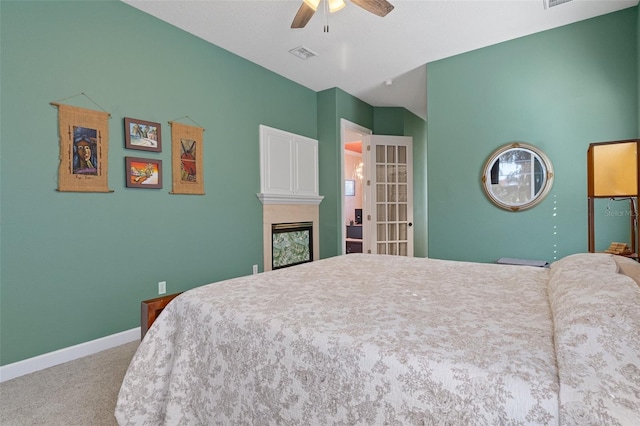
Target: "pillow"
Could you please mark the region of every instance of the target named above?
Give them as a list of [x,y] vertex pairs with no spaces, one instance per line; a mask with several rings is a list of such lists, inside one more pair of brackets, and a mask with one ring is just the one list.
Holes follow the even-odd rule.
[[640,286],[640,263],[630,258],[614,255],[613,257],[618,268],[618,272],[631,278]]
[[551,264],[551,277],[558,275],[568,275],[572,276],[589,275],[595,272],[614,273],[619,269],[612,260],[612,255],[605,253],[579,253],[566,256],[556,261]]

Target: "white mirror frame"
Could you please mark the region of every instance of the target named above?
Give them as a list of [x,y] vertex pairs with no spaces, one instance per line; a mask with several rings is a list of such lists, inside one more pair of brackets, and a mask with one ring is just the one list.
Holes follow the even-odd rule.
[[[484,165],[483,172],[481,179],[485,193],[489,199],[497,206],[503,209],[516,212],[528,209],[536,205],[542,201],[549,192],[553,183],[554,174],[552,164],[546,155],[537,148],[529,144],[519,142],[515,142],[503,146],[494,151]],[[533,156],[532,159],[538,158],[543,169],[542,174],[544,180],[541,185],[537,193],[533,194],[531,198],[520,202],[510,202],[509,200],[501,199],[493,190],[494,184],[492,184],[491,173],[495,163],[502,155],[513,150],[521,150],[530,152]],[[530,173],[532,179],[534,179],[534,173]]]

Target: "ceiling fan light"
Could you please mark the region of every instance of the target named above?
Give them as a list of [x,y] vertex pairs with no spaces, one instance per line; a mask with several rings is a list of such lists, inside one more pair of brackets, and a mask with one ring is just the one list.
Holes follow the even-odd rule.
[[315,11],[316,11],[321,0],[303,0],[305,4],[306,4]]
[[329,9],[330,13],[333,13],[340,10],[346,6],[344,0],[327,0],[329,4]]

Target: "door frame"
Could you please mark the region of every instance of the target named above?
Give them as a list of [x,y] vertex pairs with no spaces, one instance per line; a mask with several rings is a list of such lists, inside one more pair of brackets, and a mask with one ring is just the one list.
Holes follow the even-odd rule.
[[[370,139],[373,132],[369,129],[349,121],[345,119],[341,118],[340,123],[340,138],[341,142],[340,149],[340,162],[339,166],[340,172],[340,209],[339,216],[341,253],[346,255],[346,226],[344,218],[346,217],[344,184],[346,177],[344,171],[344,156],[345,146],[348,141],[348,133],[351,132],[362,134],[362,159],[364,167],[363,173],[365,182],[369,179],[368,160],[369,160],[366,146],[370,144]],[[370,197],[369,193],[370,189],[367,185],[363,185],[363,207],[365,206]],[[365,247],[369,238],[368,231],[363,217],[363,247]]]

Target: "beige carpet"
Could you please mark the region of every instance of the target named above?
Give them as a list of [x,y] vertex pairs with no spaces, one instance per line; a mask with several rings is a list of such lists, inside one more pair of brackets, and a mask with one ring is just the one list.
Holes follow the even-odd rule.
[[116,425],[114,412],[117,395],[128,365],[140,342],[136,341],[47,369],[0,383],[0,426],[49,425],[107,426]]

